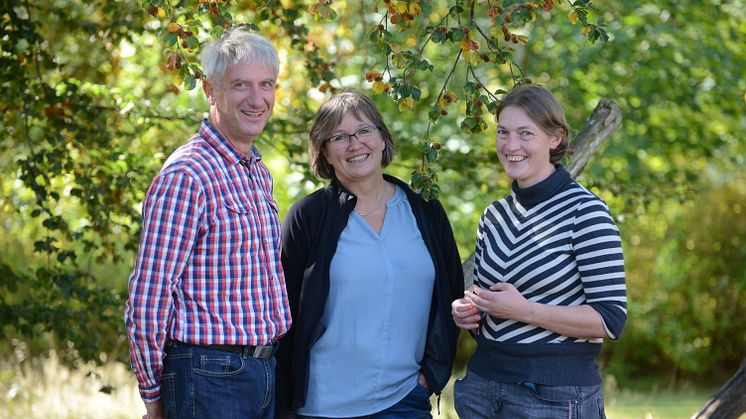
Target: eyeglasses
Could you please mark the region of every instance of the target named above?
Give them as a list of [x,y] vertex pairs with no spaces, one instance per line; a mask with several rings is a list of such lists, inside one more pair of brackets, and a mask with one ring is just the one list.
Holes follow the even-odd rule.
[[362,127],[357,130],[352,134],[341,134],[333,136],[325,140],[328,143],[334,146],[338,147],[347,146],[351,142],[353,137],[362,143],[364,143],[370,140],[374,137],[375,131],[380,129],[376,126],[371,125]]

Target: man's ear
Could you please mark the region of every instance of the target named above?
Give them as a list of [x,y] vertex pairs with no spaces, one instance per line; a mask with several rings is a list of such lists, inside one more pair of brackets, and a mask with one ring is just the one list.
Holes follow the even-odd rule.
[[214,88],[210,82],[205,79],[203,81],[202,87],[208,102],[211,106],[215,104]]

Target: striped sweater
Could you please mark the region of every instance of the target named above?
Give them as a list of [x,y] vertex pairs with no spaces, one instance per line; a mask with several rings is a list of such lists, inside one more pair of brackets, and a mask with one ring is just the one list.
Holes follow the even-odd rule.
[[[557,170],[543,182],[521,190],[514,181],[512,194],[489,205],[480,219],[476,241],[475,284],[485,290],[498,281],[511,283],[530,301],[554,305],[573,306],[588,304],[600,314],[609,338],[618,339],[626,320],[626,292],[622,251],[619,233],[604,201],[574,181],[562,166],[557,166]],[[478,349],[470,361],[469,369],[487,378],[503,382],[530,382],[551,385],[594,385],[601,382],[595,359],[601,349],[602,339],[589,340],[572,338],[530,324],[484,316],[478,334]]]

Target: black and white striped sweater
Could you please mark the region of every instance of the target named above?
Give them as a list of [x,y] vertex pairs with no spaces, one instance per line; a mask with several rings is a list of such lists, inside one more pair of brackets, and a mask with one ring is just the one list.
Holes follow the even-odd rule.
[[[547,179],[526,189],[520,189],[514,181],[512,194],[489,205],[481,217],[476,240],[475,284],[486,289],[498,281],[511,283],[530,301],[554,305],[573,306],[588,304],[601,314],[608,336],[617,339],[626,321],[626,293],[623,258],[620,236],[606,205],[601,199],[573,180],[563,167],[557,165],[557,170]],[[601,348],[602,339],[589,340],[572,338],[529,324],[485,316],[478,334],[478,349],[470,363],[470,370],[487,378],[505,382],[530,382],[551,385],[589,385],[601,383],[595,359]]]

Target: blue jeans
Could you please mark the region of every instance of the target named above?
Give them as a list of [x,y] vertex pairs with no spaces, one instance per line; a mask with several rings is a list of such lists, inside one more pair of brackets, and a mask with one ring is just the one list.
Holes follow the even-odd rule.
[[461,419],[484,418],[494,419],[507,418],[524,418],[528,419],[549,418],[594,419],[605,418],[601,385],[585,386],[550,386],[537,384],[533,387],[523,384],[503,383],[486,379],[468,371],[464,378],[456,381],[454,388],[454,404],[457,413]]
[[[431,409],[430,398],[431,393],[420,384],[418,382],[414,389],[401,400],[394,405],[380,412],[370,415],[354,418],[357,419],[428,419],[432,418],[430,413]],[[297,419],[324,419],[324,417],[298,415]]]
[[161,382],[161,396],[166,418],[265,418],[270,419],[274,417],[275,369],[276,362],[274,358],[264,359],[245,357],[239,354],[197,346],[186,346],[167,347]]

